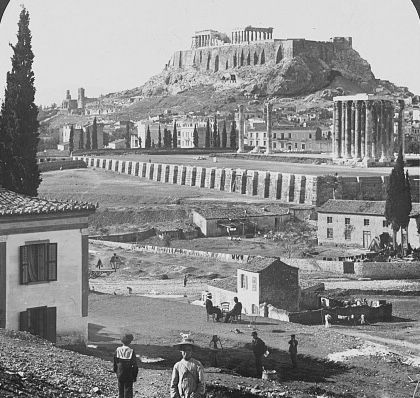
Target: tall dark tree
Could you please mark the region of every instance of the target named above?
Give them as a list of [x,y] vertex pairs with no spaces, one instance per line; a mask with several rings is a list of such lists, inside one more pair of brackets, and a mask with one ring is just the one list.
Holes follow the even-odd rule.
[[178,142],[177,129],[176,125],[176,121],[174,121],[174,125],[172,139],[172,144],[173,148],[177,148]]
[[230,148],[234,150],[237,148],[237,144],[236,129],[236,123],[233,119],[231,126],[230,137]]
[[150,126],[148,125],[146,133],[145,142],[145,147],[146,149],[150,149],[151,147],[151,137]]
[[161,128],[161,127],[159,123],[158,134],[158,148],[161,148],[162,144]]
[[138,137],[138,143],[140,149],[142,146],[142,141],[141,137]]
[[218,148],[220,147],[220,138],[218,130],[217,121],[216,115],[214,118],[213,131],[213,147]]
[[208,118],[207,121],[206,125],[205,140],[205,148],[210,148],[210,122]]
[[108,146],[109,142],[109,134],[106,132],[104,132],[103,135],[103,146],[106,147]]
[[199,142],[199,138],[198,133],[197,126],[195,123],[193,134],[193,142],[194,148],[198,148]]
[[96,116],[93,121],[92,128],[92,149],[98,149],[98,143],[97,126],[97,121]]
[[22,8],[18,24],[17,45],[11,45],[13,51],[11,71],[7,73],[5,94],[0,115],[0,182],[3,187],[19,193],[36,196],[41,179],[36,157],[37,147],[39,140],[39,124],[37,120],[38,109],[34,102],[35,91],[34,82],[34,74],[32,68],[34,56],[31,43],[32,36],[29,27],[30,16],[27,10]]
[[69,152],[72,153],[74,149],[74,128],[72,124],[70,128],[69,139]]
[[126,147],[129,148],[131,147],[131,136],[130,129],[130,125],[129,121],[126,125],[126,131],[125,135]]
[[224,120],[224,122],[221,137],[221,146],[222,148],[226,148],[227,144],[227,135],[226,124],[226,120]]
[[410,184],[408,174],[404,174],[404,164],[402,152],[402,147],[400,147],[396,163],[391,173],[387,189],[387,195],[384,215],[387,221],[391,224],[393,231],[393,244],[395,249],[397,246],[397,233],[401,228],[401,251],[403,255],[403,229],[407,228],[410,220],[409,215],[412,209]]
[[91,146],[91,141],[90,130],[88,126],[86,129],[86,149],[92,149]]
[[85,146],[84,143],[84,133],[83,128],[80,129],[79,140],[79,149],[83,150]]

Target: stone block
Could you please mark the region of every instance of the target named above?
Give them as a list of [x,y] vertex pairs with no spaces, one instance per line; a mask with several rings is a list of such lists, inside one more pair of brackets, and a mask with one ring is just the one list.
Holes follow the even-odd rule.
[[162,164],[161,178],[161,182],[166,183],[170,182],[169,181],[169,165],[167,164]]
[[257,194],[258,182],[258,172],[253,170],[249,170],[247,171],[247,175],[246,194],[252,196],[253,196]]
[[294,185],[293,202],[296,203],[303,203],[301,202],[300,202],[302,186],[301,184],[302,182],[302,175],[293,175],[295,176]]
[[289,202],[290,200],[290,193],[291,185],[290,187],[291,178],[291,174],[289,173],[282,173],[282,181],[281,200],[283,202]]
[[222,191],[225,189],[225,169],[219,168],[217,168],[215,174],[215,189]]
[[235,192],[234,190],[235,186],[235,182],[236,170],[231,169],[227,168],[229,169],[225,169],[225,191],[228,192]]
[[266,171],[257,171],[258,175],[257,196],[261,198],[268,198],[269,190],[270,176],[270,172]]
[[185,185],[191,186],[195,186],[196,184],[196,167],[194,166],[187,166],[186,171],[186,178]]
[[169,178],[169,183],[173,184],[177,184],[178,174],[178,165],[170,165]]
[[118,167],[118,173],[124,173],[125,165],[126,162],[122,160],[119,160]]
[[146,163],[146,178],[150,180],[154,180],[153,179],[154,163]]
[[147,167],[147,163],[143,162],[142,161],[139,165],[140,169],[139,167],[139,176],[143,178],[146,178]]
[[196,186],[201,188],[205,186],[206,170],[206,168],[204,167],[197,167],[196,172]]
[[317,176],[307,175],[306,178],[305,194],[304,201],[305,204],[316,205],[317,203]]
[[215,177],[216,169],[214,168],[208,168],[206,169],[205,182],[205,188],[214,189],[215,185]]
[[270,173],[269,192],[269,198],[274,200],[279,199],[281,198],[282,180],[282,174],[278,172],[272,172]]
[[99,160],[99,164],[98,167],[101,168],[105,168],[105,159],[101,158],[99,159],[97,160]]
[[131,169],[131,175],[134,176],[138,176],[139,166],[139,162],[132,161],[131,164],[132,162]]
[[179,167],[178,165],[178,169],[177,184],[180,185],[185,185],[186,175],[186,166],[182,165],[180,165]]
[[112,171],[116,172],[118,171],[119,161],[115,159],[112,159]]
[[247,170],[243,169],[236,169],[235,173],[235,177],[233,187],[233,192],[236,192],[242,194],[246,194],[247,180]]
[[106,159],[105,162],[105,169],[107,170],[111,170],[111,161],[110,159]]
[[158,182],[161,181],[161,175],[162,165],[160,164],[154,164],[153,176],[153,180]]

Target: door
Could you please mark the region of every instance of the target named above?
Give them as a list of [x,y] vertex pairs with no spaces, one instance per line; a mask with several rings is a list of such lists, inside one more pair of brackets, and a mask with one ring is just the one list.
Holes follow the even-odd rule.
[[56,343],[56,307],[45,307],[41,307],[29,308],[27,310],[20,313],[20,323],[19,330],[28,332],[32,334],[37,335],[52,342]]
[[363,246],[364,248],[368,248],[371,242],[371,232],[369,231],[363,231]]

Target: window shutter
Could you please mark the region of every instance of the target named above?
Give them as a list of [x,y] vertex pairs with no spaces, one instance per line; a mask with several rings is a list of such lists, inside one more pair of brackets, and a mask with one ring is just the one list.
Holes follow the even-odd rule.
[[37,269],[37,281],[45,281],[49,279],[47,279],[46,254],[46,247],[48,247],[44,244],[37,244],[36,247]]
[[56,281],[57,279],[57,243],[51,243],[49,244],[48,245],[47,264],[48,274],[48,280],[51,281]]
[[29,312],[27,311],[22,311],[24,312],[20,312],[19,325],[19,330],[22,331],[29,331]]
[[22,284],[26,284],[29,282],[28,267],[29,267],[28,260],[28,246],[20,246],[20,283]]
[[56,307],[48,307],[46,311],[47,319],[46,335],[46,339],[54,343],[56,343]]

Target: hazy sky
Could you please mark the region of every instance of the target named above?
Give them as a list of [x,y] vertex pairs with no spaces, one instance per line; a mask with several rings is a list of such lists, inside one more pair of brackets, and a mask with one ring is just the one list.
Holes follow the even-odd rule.
[[4,95],[6,73],[11,67],[10,59],[12,52],[7,43],[16,44],[17,24],[22,2],[27,7],[31,18],[30,27],[33,37],[35,83],[37,90],[36,99],[39,104],[47,105],[53,102],[60,104],[65,95],[65,90],[70,89],[73,98],[77,98],[77,87],[84,87],[88,97],[140,86],[151,76],[160,72],[175,50],[190,48],[192,34],[197,30],[213,29],[228,33],[235,27],[251,25],[275,28],[273,38],[303,38],[326,41],[333,36],[352,36],[354,48],[369,62],[376,77],[406,86],[415,93],[420,93],[420,22],[410,0],[296,0],[292,1],[278,0],[95,0],[11,0],[0,24],[0,100]]

